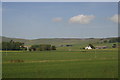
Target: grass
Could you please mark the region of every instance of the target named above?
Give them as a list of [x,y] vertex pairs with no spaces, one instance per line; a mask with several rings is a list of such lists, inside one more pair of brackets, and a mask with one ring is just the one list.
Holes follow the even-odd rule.
[[[117,78],[118,76],[118,50],[116,49],[109,49],[91,50],[85,50],[75,49],[71,47],[72,49],[72,51],[68,51],[69,48],[65,47],[63,49],[59,48],[58,50],[54,51],[43,51],[29,52],[25,51],[21,52],[11,52],[13,51],[8,52],[4,52],[2,53],[3,57],[3,78]],[[20,62],[12,63],[9,61],[14,60],[19,60],[17,59],[22,60],[25,62]]]

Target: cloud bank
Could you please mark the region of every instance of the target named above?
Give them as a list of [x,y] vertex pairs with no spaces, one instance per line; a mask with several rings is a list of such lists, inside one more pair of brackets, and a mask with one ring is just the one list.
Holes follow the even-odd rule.
[[87,24],[91,22],[95,17],[96,16],[91,15],[76,15],[78,16],[74,16],[69,19],[70,24],[71,23],[74,23]]

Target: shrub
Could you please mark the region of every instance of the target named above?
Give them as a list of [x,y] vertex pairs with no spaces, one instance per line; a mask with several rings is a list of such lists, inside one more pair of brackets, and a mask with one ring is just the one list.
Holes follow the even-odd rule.
[[43,51],[48,50],[46,51],[52,50],[56,50],[56,47],[54,46],[52,46],[48,44],[42,44],[38,45],[32,45],[30,49],[34,49],[38,51]]

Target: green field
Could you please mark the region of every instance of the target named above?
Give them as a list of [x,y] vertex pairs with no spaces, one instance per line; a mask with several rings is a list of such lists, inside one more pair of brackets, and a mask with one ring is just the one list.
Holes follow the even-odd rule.
[[[108,49],[90,50],[84,50],[76,49],[75,51],[75,47],[69,51],[70,48],[65,47],[61,47],[55,51],[42,51],[36,52],[38,51],[33,52],[21,51],[3,51],[2,55],[3,59],[3,72],[2,74],[3,78],[117,78],[118,76],[118,50],[116,49]],[[21,60],[25,62],[11,62],[11,60]]]

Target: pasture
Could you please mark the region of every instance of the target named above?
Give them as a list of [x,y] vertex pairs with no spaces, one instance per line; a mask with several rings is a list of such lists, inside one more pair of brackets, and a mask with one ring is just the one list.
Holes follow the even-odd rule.
[[63,49],[59,49],[55,51],[35,51],[31,52],[23,51],[3,51],[2,55],[3,63],[3,72],[2,74],[3,78],[117,78],[118,76],[118,51],[116,47],[116,49],[112,49],[88,50],[74,50],[68,51],[67,47],[62,50]]

